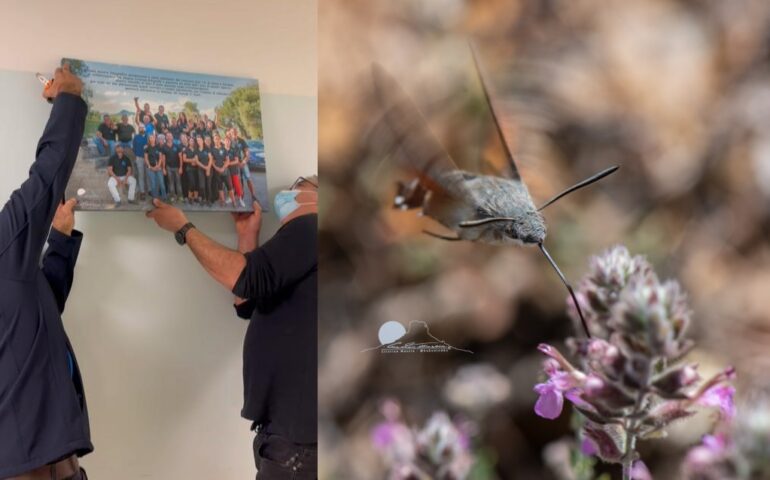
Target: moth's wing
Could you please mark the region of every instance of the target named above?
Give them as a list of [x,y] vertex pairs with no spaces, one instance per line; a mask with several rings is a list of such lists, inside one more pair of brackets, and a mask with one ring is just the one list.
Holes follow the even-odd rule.
[[503,147],[503,155],[484,155],[485,167],[490,170],[492,174],[506,178],[517,180],[521,180],[520,175],[503,127],[501,118],[490,95],[488,87],[486,83],[484,72],[478,60],[475,48],[471,41],[469,44],[476,71],[478,75],[486,102],[493,120],[496,132]]
[[393,154],[402,168],[409,170],[417,176],[426,188],[435,191],[444,190],[442,174],[459,168],[431,131],[424,117],[411,99],[392,76],[385,71],[380,65],[373,64],[373,74],[376,97],[383,110],[382,120],[392,136],[391,143]]

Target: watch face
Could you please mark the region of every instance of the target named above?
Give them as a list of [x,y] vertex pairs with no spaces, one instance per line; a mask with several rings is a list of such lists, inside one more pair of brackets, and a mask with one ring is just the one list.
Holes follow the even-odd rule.
[[175,238],[177,242],[181,245],[184,245],[185,241],[185,235],[183,231],[181,230],[175,233]]

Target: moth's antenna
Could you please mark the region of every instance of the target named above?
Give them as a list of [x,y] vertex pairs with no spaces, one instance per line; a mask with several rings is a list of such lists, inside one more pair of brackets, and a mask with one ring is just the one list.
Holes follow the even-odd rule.
[[616,165],[606,169],[592,176],[565,190],[549,200],[538,209],[539,212],[544,209],[561,198],[579,189],[589,185],[613,173],[620,168]]
[[591,338],[589,330],[578,301],[571,285],[567,281],[565,277],[542,243],[538,243],[538,246],[556,272],[567,289],[573,301],[579,315],[583,327],[588,338]]

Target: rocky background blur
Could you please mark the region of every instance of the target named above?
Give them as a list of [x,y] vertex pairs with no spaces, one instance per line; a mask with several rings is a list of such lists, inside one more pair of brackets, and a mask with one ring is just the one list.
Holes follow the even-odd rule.
[[[466,427],[476,461],[471,479],[566,478],[558,473],[559,440],[570,434],[568,412],[552,423],[533,413],[542,360],[535,347],[542,341],[557,345],[575,330],[566,313],[566,291],[537,249],[445,242],[420,234],[432,221],[390,208],[399,173],[382,153],[372,132],[379,110],[372,98],[371,64],[376,61],[397,78],[426,115],[435,133],[463,169],[478,170],[484,157],[500,153],[468,49],[467,38],[474,38],[524,179],[537,203],[610,164],[621,164],[620,172],[585,190],[564,199],[544,212],[549,229],[546,245],[569,278],[576,282],[585,274],[590,257],[619,242],[648,258],[661,278],[679,279],[694,311],[691,335],[699,345],[692,355],[704,377],[729,363],[738,370],[738,412],[766,402],[770,384],[770,53],[770,2],[763,0],[527,0],[392,0],[385,2],[326,0],[319,3],[320,57],[321,280],[320,345],[321,479],[385,479],[387,467],[372,441],[372,431],[383,419],[381,406],[388,397],[401,403],[400,415],[411,425],[424,426],[436,411],[444,411]],[[435,336],[475,353],[387,354],[361,351],[378,345],[378,327],[389,321],[427,321]],[[639,447],[655,479],[678,478],[681,459],[711,426],[712,418],[702,415],[675,428],[667,439]],[[766,429],[754,433],[770,444],[770,421],[765,414]]]

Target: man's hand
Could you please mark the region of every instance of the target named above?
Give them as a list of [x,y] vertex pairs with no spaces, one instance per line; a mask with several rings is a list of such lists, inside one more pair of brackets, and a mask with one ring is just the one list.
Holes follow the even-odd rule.
[[78,96],[82,95],[83,83],[75,74],[71,73],[69,64],[65,63],[62,67],[56,69],[55,71],[53,80],[49,82],[44,88],[43,93],[44,98],[52,100],[60,93],[70,93]]
[[170,232],[175,233],[181,229],[184,225],[188,223],[188,219],[182,211],[163,202],[158,199],[153,200],[154,209],[146,213],[146,217],[153,219],[162,228]]
[[73,198],[59,205],[55,213],[52,223],[52,228],[57,231],[67,236],[71,236],[75,223],[74,212],[74,208],[77,204],[77,200]]
[[254,250],[258,244],[258,239],[262,221],[262,210],[260,204],[255,200],[253,204],[254,212],[233,212],[232,214],[238,239],[239,252],[245,253]]

